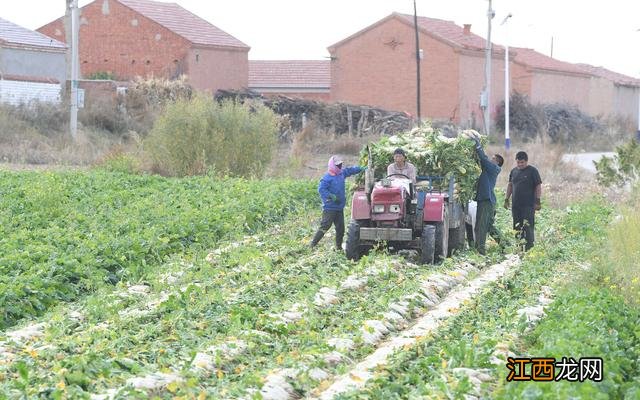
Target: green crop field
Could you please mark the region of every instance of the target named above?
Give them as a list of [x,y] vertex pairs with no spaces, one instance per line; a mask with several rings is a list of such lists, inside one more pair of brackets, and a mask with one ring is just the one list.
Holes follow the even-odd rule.
[[[92,170],[85,172],[0,172],[0,399],[270,399],[323,398],[362,399],[590,398],[640,399],[640,321],[638,272],[632,266],[640,246],[637,240],[623,241],[620,237],[640,237],[632,204],[617,209],[599,196],[561,209],[543,209],[537,223],[537,245],[525,255],[510,250],[504,254],[492,243],[487,258],[467,250],[436,265],[417,265],[411,255],[375,250],[355,263],[333,249],[331,231],[315,250],[308,247],[321,211],[315,181],[275,179],[167,178]],[[508,381],[507,358],[543,358],[602,358],[602,380],[538,382]],[[498,227],[508,232],[510,214],[498,210]]]

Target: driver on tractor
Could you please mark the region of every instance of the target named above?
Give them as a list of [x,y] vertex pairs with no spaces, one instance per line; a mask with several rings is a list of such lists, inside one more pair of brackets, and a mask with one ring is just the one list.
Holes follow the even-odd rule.
[[394,152],[393,159],[394,157],[394,163],[390,164],[387,169],[387,175],[404,175],[410,179],[413,184],[417,183],[416,182],[416,167],[411,163],[406,160],[406,155],[403,149],[397,148]]

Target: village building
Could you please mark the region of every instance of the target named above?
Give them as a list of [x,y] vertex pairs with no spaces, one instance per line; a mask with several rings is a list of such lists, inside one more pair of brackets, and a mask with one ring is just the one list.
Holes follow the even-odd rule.
[[[251,48],[236,38],[176,4],[147,0],[96,0],[81,8],[79,43],[79,63],[82,77],[107,76],[120,80],[131,80],[137,77],[153,77],[173,79],[185,74],[190,84],[198,90],[213,92],[218,89],[238,89],[248,87],[248,53]],[[60,18],[38,29],[41,33],[61,41],[65,41],[65,29],[64,18]]]
[[4,19],[0,18],[0,102],[13,104],[28,103],[33,100],[49,102],[60,102],[61,93],[65,80],[66,73],[65,60],[66,48],[65,44],[39,33],[20,26]]

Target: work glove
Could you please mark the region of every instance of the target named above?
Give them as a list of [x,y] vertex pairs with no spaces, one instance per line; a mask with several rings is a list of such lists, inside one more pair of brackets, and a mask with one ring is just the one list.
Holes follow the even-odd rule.
[[504,201],[504,205],[503,203],[504,208],[508,210],[510,207],[510,199],[506,198]]
[[541,209],[541,201],[538,197],[535,201],[534,206],[534,210],[536,211],[540,211]]
[[334,202],[337,202],[337,196],[334,194],[330,194],[329,197],[330,200]]

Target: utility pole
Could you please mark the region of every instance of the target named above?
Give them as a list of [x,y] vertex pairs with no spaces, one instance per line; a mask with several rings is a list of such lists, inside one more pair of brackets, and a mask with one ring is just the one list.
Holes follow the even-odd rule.
[[70,100],[70,131],[72,139],[75,141],[77,137],[77,125],[78,103],[78,82],[79,68],[78,51],[79,19],[78,0],[70,0],[71,16],[71,38],[71,77]]
[[416,96],[416,100],[417,114],[418,124],[422,123],[421,122],[421,75],[420,71],[421,67],[421,53],[419,43],[419,33],[418,26],[417,13],[416,0],[414,0],[414,20],[415,36],[416,58]]
[[492,20],[495,16],[495,12],[492,8],[492,0],[488,0],[489,4],[487,13],[488,23],[488,30],[486,44],[485,78],[485,87],[481,99],[481,105],[484,109],[484,127],[486,135],[490,135],[491,123],[491,67],[492,55],[491,32],[491,28]]
[[[509,151],[510,147],[510,86],[509,63],[509,55],[508,34],[505,43],[505,76],[504,80],[505,90],[505,150]],[[500,25],[505,25],[508,20],[512,15],[510,12],[504,19]]]

